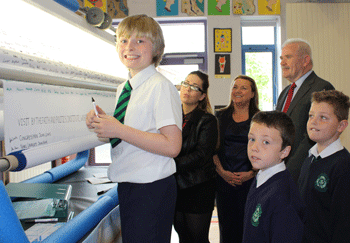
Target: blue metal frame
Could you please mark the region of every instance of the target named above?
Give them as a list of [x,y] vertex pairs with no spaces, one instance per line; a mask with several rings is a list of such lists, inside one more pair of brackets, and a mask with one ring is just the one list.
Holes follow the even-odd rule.
[[[242,74],[246,74],[246,70],[245,63],[246,62],[245,57],[245,53],[250,52],[271,52],[273,57],[272,64],[272,71],[273,95],[273,107],[275,107],[277,102],[278,96],[278,90],[277,63],[278,58],[276,55],[276,45],[243,45],[242,43],[241,47],[242,55]],[[277,28],[274,28],[275,38],[274,36],[275,42],[276,43],[277,42],[276,29]]]
[[[117,189],[117,185],[103,195],[94,203],[60,228],[43,241],[47,243],[55,242],[59,243],[68,242],[78,242],[91,230],[112,210],[119,204]],[[8,195],[2,180],[0,182],[0,242],[16,243],[17,242],[29,243],[28,237],[27,238],[15,211],[12,205],[11,199]],[[52,169],[38,176],[28,180],[24,183],[51,183],[78,170],[87,162],[89,154],[89,150],[78,153],[75,159],[67,163]]]

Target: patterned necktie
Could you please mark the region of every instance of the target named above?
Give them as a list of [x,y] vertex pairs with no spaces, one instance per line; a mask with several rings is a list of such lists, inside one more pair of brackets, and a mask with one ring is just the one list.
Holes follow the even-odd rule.
[[287,98],[283,111],[285,113],[287,112],[293,97],[294,89],[296,88],[296,84],[294,83],[293,83],[290,88],[288,92],[288,94]]
[[[123,124],[124,124],[124,120],[127,107],[130,97],[132,89],[131,85],[130,85],[129,81],[127,81],[118,100],[116,108],[114,113],[114,117],[118,120]],[[121,141],[121,139],[117,138],[111,138],[110,141],[112,148],[116,147]]]

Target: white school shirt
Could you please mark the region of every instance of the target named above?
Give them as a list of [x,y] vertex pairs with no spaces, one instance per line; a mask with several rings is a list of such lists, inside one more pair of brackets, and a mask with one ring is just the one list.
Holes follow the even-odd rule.
[[339,137],[338,139],[329,145],[320,153],[318,153],[318,151],[317,142],[309,151],[309,157],[312,155],[316,156],[315,157],[316,159],[319,155],[322,158],[328,157],[329,156],[343,149],[344,149],[344,147],[341,142]]
[[[159,129],[169,125],[176,125],[181,131],[182,127],[182,114],[181,101],[177,90],[171,82],[156,70],[154,65],[151,65],[146,68],[135,75],[133,78],[129,79],[132,89],[130,98],[125,115],[124,124],[139,130],[151,133],[160,133]],[[111,149],[112,164],[108,167],[108,176],[111,181],[116,182],[149,183],[168,177],[176,172],[176,166],[173,158],[168,157],[152,153],[139,148],[124,141],[123,141],[115,147]],[[116,102],[117,102],[125,83],[124,81],[117,89]]]
[[256,177],[257,179],[257,183],[256,188],[257,188],[263,184],[274,175],[282,171],[286,170],[286,166],[283,160],[282,162],[266,169],[264,171],[260,170],[258,173]]

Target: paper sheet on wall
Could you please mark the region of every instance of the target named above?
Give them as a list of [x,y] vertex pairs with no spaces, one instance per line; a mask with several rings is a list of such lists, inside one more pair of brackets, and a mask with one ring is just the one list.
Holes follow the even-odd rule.
[[4,85],[4,90],[5,144],[6,154],[17,151],[40,147],[42,145],[46,146],[49,144],[85,136],[91,136],[91,132],[86,126],[85,121],[86,115],[92,108],[91,96],[93,97],[98,105],[109,115],[113,114],[115,102],[115,92],[105,91],[100,91],[67,87],[12,81],[3,81]]

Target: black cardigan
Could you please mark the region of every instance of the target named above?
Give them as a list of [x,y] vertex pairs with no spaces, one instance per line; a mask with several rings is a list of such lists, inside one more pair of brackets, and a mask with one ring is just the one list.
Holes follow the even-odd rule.
[[216,117],[199,109],[195,109],[192,113],[190,118],[187,122],[182,132],[183,139],[181,152],[175,159],[177,171],[175,175],[177,180],[178,187],[181,189],[188,188],[215,178],[215,166],[213,161],[213,157],[218,140],[218,126]]

